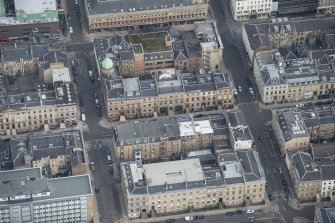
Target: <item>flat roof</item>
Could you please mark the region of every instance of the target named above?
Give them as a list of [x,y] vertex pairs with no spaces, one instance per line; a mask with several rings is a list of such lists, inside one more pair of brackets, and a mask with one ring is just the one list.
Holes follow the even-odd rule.
[[148,53],[166,51],[171,51],[173,47],[170,47],[166,46],[165,39],[169,34],[169,33],[165,31],[166,32],[155,32],[145,33],[133,34],[129,35],[129,39],[130,43],[135,44],[141,44],[143,48],[144,53]]
[[56,0],[33,0],[33,5],[32,2],[25,0],[14,0],[15,8],[16,12],[22,14],[33,14],[47,12],[53,11],[57,11],[57,7]]
[[145,176],[148,182],[148,186],[155,186],[169,184],[174,184],[187,182],[198,181],[204,180],[205,177],[201,165],[200,161],[197,157],[197,159],[191,159],[174,161],[158,163],[144,164],[143,168]]

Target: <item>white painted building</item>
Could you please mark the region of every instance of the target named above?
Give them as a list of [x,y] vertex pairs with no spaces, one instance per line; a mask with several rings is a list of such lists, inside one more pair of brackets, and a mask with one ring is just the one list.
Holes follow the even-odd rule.
[[231,8],[234,20],[246,20],[250,19],[255,18],[259,19],[268,17],[269,12],[271,12],[272,6],[272,0],[231,0]]

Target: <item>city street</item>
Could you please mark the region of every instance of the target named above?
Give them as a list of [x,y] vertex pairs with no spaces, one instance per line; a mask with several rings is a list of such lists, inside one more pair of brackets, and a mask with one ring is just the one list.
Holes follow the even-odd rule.
[[[256,142],[256,148],[259,154],[265,173],[268,184],[267,188],[267,192],[273,196],[274,212],[226,216],[225,214],[209,216],[202,220],[196,222],[249,222],[253,220],[256,222],[280,222],[279,217],[283,218],[288,223],[293,222],[293,217],[303,216],[309,220],[313,220],[314,206],[308,206],[302,209],[295,209],[290,206],[287,195],[284,191],[282,180],[285,179],[290,192],[290,200],[295,198],[291,182],[284,161],[281,157],[270,126],[265,124],[271,122],[271,111],[268,109],[261,109],[258,104],[257,99],[257,93],[255,100],[251,97],[246,79],[249,78],[255,91],[256,87],[251,71],[247,67],[247,63],[245,55],[243,55],[243,46],[240,39],[236,38],[238,34],[234,28],[230,27],[226,19],[232,17],[223,13],[229,11],[225,0],[220,1],[210,1],[215,15],[219,32],[223,41],[224,47],[223,59],[227,69],[231,71],[234,80],[235,86],[241,86],[242,92],[238,92],[238,106],[243,111]],[[85,122],[89,128],[83,131],[85,140],[89,148],[88,154],[90,161],[95,163],[95,167],[96,171],[93,171],[93,179],[99,209],[99,213],[103,222],[115,222],[124,217],[124,203],[119,181],[116,177],[117,173],[111,174],[107,161],[106,148],[110,149],[112,159],[114,159],[112,144],[112,129],[102,128],[99,124],[100,119],[97,104],[101,109],[102,116],[105,116],[104,106],[102,98],[100,81],[98,79],[95,65],[93,61],[93,44],[88,42],[84,42],[84,32],[82,28],[83,21],[82,16],[78,17],[74,7],[74,1],[67,1],[67,8],[70,15],[74,33],[70,35],[71,41],[67,45],[68,52],[75,52],[73,58],[70,59],[74,61],[73,70],[78,89],[80,112],[86,116]],[[94,82],[89,75],[89,70],[93,70]],[[94,93],[96,93],[99,102],[97,103]],[[117,171],[114,160],[114,170]],[[260,135],[265,139],[259,140]],[[178,219],[177,223],[184,220]]]
[[[235,223],[245,223],[252,222],[252,221],[260,223],[260,222],[265,223],[275,222],[280,223],[284,222],[284,221],[273,213],[257,213],[253,214],[246,214],[238,215],[234,214],[231,216],[223,215],[225,214],[217,215],[205,216],[205,218],[200,220],[201,219],[192,221],[194,222],[199,223],[220,223],[224,222]],[[185,220],[183,219],[176,219],[176,223],[181,222],[185,222]],[[159,221],[157,223],[164,223],[167,221]],[[174,216],[170,217],[173,218],[173,217]]]

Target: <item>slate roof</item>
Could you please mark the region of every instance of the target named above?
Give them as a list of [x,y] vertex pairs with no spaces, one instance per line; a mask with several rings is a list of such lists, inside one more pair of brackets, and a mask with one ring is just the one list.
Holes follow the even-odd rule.
[[302,117],[300,113],[298,112],[293,111],[295,110],[288,108],[290,109],[282,109],[272,110],[273,114],[277,120],[276,121],[278,122],[280,129],[280,133],[283,141],[287,142],[291,140],[293,138],[305,137],[309,137],[306,126]]
[[297,176],[300,181],[316,181],[321,180],[321,172],[319,168],[315,168],[317,167],[310,154],[305,152],[297,151],[299,152],[289,152],[288,156],[289,155],[292,161],[293,166]]
[[301,18],[294,20],[278,22],[271,22],[271,21],[264,23],[247,23],[243,25],[247,35],[248,40],[250,45],[253,50],[260,48],[261,46],[267,49],[271,49],[272,47],[268,35],[275,33],[275,26],[279,27],[285,27],[289,25],[292,32],[310,32],[318,30],[326,31],[324,30],[330,30],[334,28],[335,21],[335,17],[319,17],[317,18],[308,18],[310,19]]
[[109,1],[89,0],[85,0],[85,5],[89,16],[93,15],[110,14],[114,13],[127,12],[131,10],[144,11],[149,9],[151,10],[156,8],[160,9],[161,8],[168,8],[177,7],[188,6],[192,4],[190,0],[160,0],[156,1],[148,0],[119,0]]
[[29,136],[18,138],[13,139],[10,141],[12,158],[13,158],[14,166],[17,168],[25,166],[26,159],[28,161],[39,160],[44,157],[49,157],[53,158],[61,155],[70,156],[76,156],[75,151],[83,151],[83,143],[81,140],[81,133],[78,131],[66,131],[68,132],[56,133],[52,133],[37,135]]
[[161,119],[149,121],[131,122],[124,124],[122,124],[115,126],[114,130],[116,137],[116,145],[125,145],[145,144],[155,142],[160,142],[162,137],[164,138],[167,137],[171,140],[175,140],[179,138],[180,133],[176,119],[170,118],[172,119],[161,120]]
[[319,223],[334,223],[335,221],[335,206],[334,204],[330,204],[332,205],[326,206],[317,205],[315,208],[315,217]]

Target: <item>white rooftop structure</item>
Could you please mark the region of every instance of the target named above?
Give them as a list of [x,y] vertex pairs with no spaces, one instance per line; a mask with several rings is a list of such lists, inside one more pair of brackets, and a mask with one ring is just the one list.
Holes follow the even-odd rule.
[[[168,184],[185,183],[183,182],[201,181],[205,179],[205,177],[199,159],[189,159],[185,160],[181,160],[168,162],[145,164],[143,165],[144,175],[147,180],[148,186],[155,186]],[[134,179],[134,173],[132,170],[133,174]],[[136,171],[135,176],[136,178]]]
[[63,81],[65,83],[70,83],[71,81],[70,72],[69,74],[69,69],[67,68],[59,68],[57,69],[53,69],[52,73],[53,77],[53,83],[57,82],[58,81]]
[[32,1],[24,0],[14,0],[15,7],[16,11],[22,14],[31,14],[40,13],[44,12],[57,11],[57,7],[56,0],[33,0],[33,3]]
[[239,162],[234,162],[230,163],[226,163],[225,165],[224,176],[226,178],[233,178],[240,177],[244,176],[242,174],[242,170],[241,163]]
[[213,128],[212,128],[209,120],[199,120],[195,121],[189,120],[191,121],[183,121],[178,123],[180,132],[180,136],[189,136],[199,134],[213,134],[214,132]]

